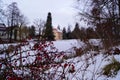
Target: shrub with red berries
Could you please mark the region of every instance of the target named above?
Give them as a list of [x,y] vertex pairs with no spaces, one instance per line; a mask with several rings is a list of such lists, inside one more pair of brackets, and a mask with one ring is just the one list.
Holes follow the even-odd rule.
[[[44,41],[29,43],[31,42],[29,42],[24,41],[16,45],[12,45],[12,51],[9,51],[7,54],[5,49],[2,54],[6,56],[2,57],[0,57],[0,79],[15,80],[30,80],[28,79],[37,80],[52,80],[56,77],[59,77],[55,79],[61,79],[65,78],[66,70],[68,70],[70,74],[71,73],[75,72],[75,68],[74,65],[71,65],[65,62],[63,66],[63,59],[65,55],[64,52],[58,52],[58,49],[55,48],[53,42],[51,41]],[[62,67],[61,71],[58,70],[60,69],[57,69],[61,67]],[[68,68],[70,69],[65,69]],[[61,74],[61,78],[60,76]],[[64,74],[64,78],[63,76]],[[32,44],[34,45],[31,45]]]

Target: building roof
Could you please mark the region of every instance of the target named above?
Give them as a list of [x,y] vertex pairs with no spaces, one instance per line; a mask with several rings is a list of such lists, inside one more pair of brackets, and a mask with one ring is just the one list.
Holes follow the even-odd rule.
[[5,25],[6,24],[0,23],[0,31],[5,31],[7,29]]
[[5,24],[1,23],[0,22],[0,27],[6,27]]
[[62,33],[62,31],[56,28],[53,28],[53,30],[58,31],[56,32]]

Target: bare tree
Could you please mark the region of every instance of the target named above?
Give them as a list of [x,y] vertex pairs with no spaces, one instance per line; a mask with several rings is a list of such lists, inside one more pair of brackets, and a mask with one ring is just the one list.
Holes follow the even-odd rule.
[[4,14],[3,5],[2,0],[0,0],[0,22],[3,22],[3,18]]
[[[21,40],[23,35],[22,34],[22,27],[24,27],[29,23],[27,17],[25,17],[22,13],[19,17],[18,28],[19,26],[19,32],[20,42]],[[26,35],[27,35],[27,34],[26,33]]]
[[11,3],[9,6],[8,4],[8,9],[6,10],[8,10],[7,14],[8,20],[9,24],[8,22],[9,26],[13,26],[18,25],[19,18],[20,12],[19,8],[18,7],[16,2]]
[[14,27],[18,25],[18,21],[19,19],[18,18],[20,14],[20,11],[18,7],[17,8],[17,4],[18,3],[14,2],[9,5],[8,6],[7,12],[8,10],[7,15],[8,26],[10,26],[10,43],[12,41],[12,37],[13,35],[12,31]]
[[[34,22],[35,27],[36,27],[38,33],[40,34],[38,35],[39,37],[43,35],[44,25],[45,27],[45,21],[41,19],[35,19]],[[39,38],[38,37],[38,39],[39,39]]]
[[[117,42],[120,38],[120,26],[119,28],[120,24],[120,0],[83,0],[85,1],[81,0],[77,0],[78,3],[77,8],[79,10],[79,14],[81,18],[81,20],[87,21],[90,26],[95,26],[99,32],[97,33],[99,37],[110,41],[110,43],[115,42]],[[83,7],[80,6],[85,6]],[[101,30],[98,29],[103,29]]]
[[[7,13],[7,19],[8,25],[10,28],[10,42],[11,42],[13,34],[12,32],[15,27],[19,27],[21,29],[22,26],[25,26],[28,22],[26,21],[28,21],[26,17],[21,13],[16,2],[11,3],[9,6],[8,4]],[[19,29],[20,33],[21,33],[21,30],[20,31]],[[21,38],[20,37],[20,39],[21,39]]]

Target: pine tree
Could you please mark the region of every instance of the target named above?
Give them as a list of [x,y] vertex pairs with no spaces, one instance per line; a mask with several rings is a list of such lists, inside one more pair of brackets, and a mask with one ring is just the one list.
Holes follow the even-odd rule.
[[75,27],[72,33],[72,38],[77,39],[81,38],[80,37],[80,30],[78,22],[77,24],[76,22]]
[[57,29],[60,30],[60,26],[58,24]]
[[88,27],[86,30],[86,35],[88,40],[89,39],[96,38],[96,35],[94,29],[92,27]]
[[64,26],[62,33],[63,33],[62,37],[63,35],[63,39],[67,39],[67,37],[66,28]]
[[72,26],[68,25],[67,34],[67,39],[72,39],[72,36],[71,27]]
[[46,24],[45,25],[45,29],[44,38],[49,41],[55,40],[54,39],[54,37],[52,25],[52,20],[51,13],[49,11],[47,18]]

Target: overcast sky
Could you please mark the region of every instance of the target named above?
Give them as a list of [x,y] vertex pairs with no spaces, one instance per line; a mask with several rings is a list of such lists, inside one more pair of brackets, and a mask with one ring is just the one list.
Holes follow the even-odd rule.
[[2,1],[6,4],[10,4],[12,2],[17,2],[18,4],[18,6],[23,14],[28,17],[30,23],[32,23],[36,18],[40,18],[46,21],[47,16],[48,12],[51,12],[52,14],[52,20],[53,26],[57,27],[55,26],[60,25],[61,27],[68,26],[68,24],[72,25],[72,27],[75,23],[75,18],[73,17],[75,17],[77,12],[75,10],[74,6],[75,0],[4,0]]

